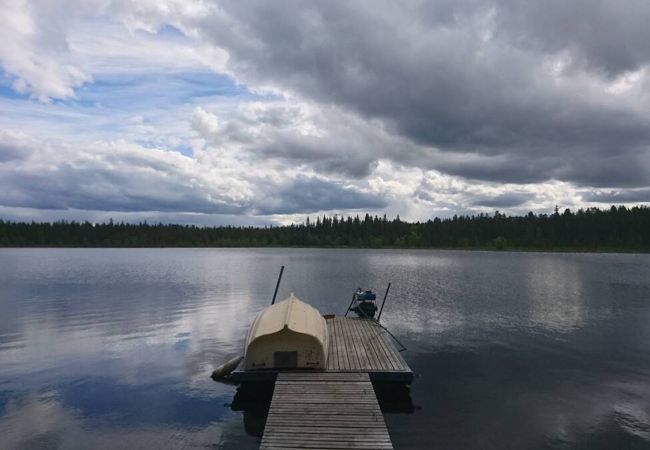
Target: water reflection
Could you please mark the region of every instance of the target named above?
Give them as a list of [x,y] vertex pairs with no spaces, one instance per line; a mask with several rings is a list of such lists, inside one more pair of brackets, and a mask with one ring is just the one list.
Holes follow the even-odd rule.
[[560,260],[552,255],[541,255],[537,258],[525,260],[524,279],[527,284],[524,292],[528,293],[529,318],[533,326],[540,326],[554,332],[569,331],[584,325],[586,314],[583,295],[583,281],[585,277],[580,274],[581,266],[573,263],[570,256]]
[[250,435],[261,439],[263,435],[265,425],[272,398],[274,387],[274,383],[258,383],[254,384],[245,384],[238,388],[231,405],[232,411],[239,411],[243,412],[243,420],[245,431]]
[[[4,414],[0,426],[0,434],[3,448],[30,449],[58,448],[73,449],[91,448],[95,449],[136,448],[182,448],[211,446],[215,443],[233,443],[245,442],[242,437],[228,429],[229,422],[239,421],[239,416],[222,417],[222,421],[206,421],[202,418],[199,424],[170,423],[148,420],[144,422],[137,421],[119,426],[104,420],[89,420],[92,415],[92,411],[77,409],[65,403],[57,391],[50,391],[37,394],[33,393],[19,399],[12,399],[5,405]],[[151,411],[151,408],[140,407],[139,412]],[[113,418],[121,412],[116,408],[112,414]]]
[[595,447],[639,448],[650,446],[650,258],[646,255],[604,255],[362,250],[201,249],[75,250],[0,250],[0,448],[181,448],[186,447],[257,448],[266,412],[261,396],[244,397],[232,386],[213,383],[209,376],[215,366],[241,353],[244,338],[252,317],[270,300],[279,265],[287,265],[280,298],[292,291],[324,312],[343,314],[353,291],[359,286],[382,290],[389,280],[394,285],[381,319],[409,349],[404,356],[417,375],[409,396],[378,394],[396,448],[468,448],[479,444],[486,448]]

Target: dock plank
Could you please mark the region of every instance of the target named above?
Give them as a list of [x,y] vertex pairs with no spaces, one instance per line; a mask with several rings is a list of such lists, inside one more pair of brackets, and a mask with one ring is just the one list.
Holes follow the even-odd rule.
[[361,335],[359,327],[352,325],[353,321],[345,321],[348,325],[349,330],[354,343],[354,347],[357,357],[358,366],[355,368],[358,370],[362,370],[370,365],[366,354],[366,349],[364,344],[363,346],[363,339]]
[[380,353],[376,349],[371,343],[370,340],[374,338],[367,331],[363,321],[359,321],[357,325],[358,330],[362,337],[362,341],[365,348],[370,357],[369,365],[372,371],[386,369],[381,362]]
[[355,370],[356,365],[354,359],[354,346],[350,345],[351,341],[348,331],[347,326],[347,322],[343,321],[339,321],[339,325],[341,329],[341,335],[343,339],[344,343],[344,352],[347,358],[347,364],[345,368],[347,370]]
[[358,331],[358,327],[352,325],[351,321],[346,321],[346,326],[348,327],[349,333],[355,351],[356,359],[356,363],[355,370],[363,370],[364,367],[367,367],[367,360],[365,364],[363,360],[363,355],[365,348],[360,338]]
[[337,354],[338,358],[329,358],[327,370],[334,371],[394,372],[411,372],[395,348],[386,332],[373,320],[356,318],[336,317],[328,320],[328,328],[331,339],[337,343],[333,354]]
[[360,328],[366,332],[368,337],[368,341],[378,355],[381,361],[382,367],[385,367],[390,370],[400,370],[400,367],[396,364],[392,354],[395,353],[386,345],[388,344],[383,337],[385,333],[383,329],[369,321],[365,321],[360,323]]
[[265,450],[282,449],[393,449],[393,447],[368,374],[353,372],[280,372],[277,377],[275,388],[260,448]]
[[328,334],[330,338],[330,355],[328,359],[334,371],[335,370],[339,370],[341,366],[340,361],[341,357],[340,352],[340,346],[339,339],[336,332],[332,332],[335,330],[336,324],[334,319],[331,319],[327,322],[328,326]]
[[348,363],[345,369],[348,370],[355,370],[356,365],[354,359],[354,347],[349,344],[351,340],[349,336],[347,325],[346,321],[339,321],[338,324],[341,330],[341,337],[343,338],[345,351],[347,358]]
[[342,330],[342,326],[340,322],[335,318],[332,323],[333,327],[332,330],[338,342],[338,370],[347,370],[349,366],[348,362],[346,346]]

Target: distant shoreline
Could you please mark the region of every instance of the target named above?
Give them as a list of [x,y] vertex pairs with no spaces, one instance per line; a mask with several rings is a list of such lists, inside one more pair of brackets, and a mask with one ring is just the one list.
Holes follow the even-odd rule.
[[423,222],[406,222],[397,217],[393,219],[366,214],[362,217],[318,216],[313,221],[308,217],[304,223],[263,227],[241,226],[225,226],[201,227],[190,225],[107,222],[103,223],[77,222],[13,222],[0,220],[0,247],[29,248],[38,247],[53,248],[280,248],[405,249],[595,253],[650,253],[650,207],[640,206],[630,208],[613,206],[608,209],[591,208],[574,212],[567,209],[561,213],[557,207],[551,215],[529,213],[522,216],[508,216],[497,211],[490,215],[458,216],[443,219],[437,218]]
[[344,246],[223,246],[197,246],[177,245],[155,246],[83,246],[69,245],[65,246],[55,245],[39,245],[37,246],[0,246],[0,250],[7,249],[306,249],[329,250],[410,250],[433,251],[450,251],[516,253],[565,253],[588,254],[600,253],[603,254],[639,254],[641,255],[650,254],[650,250],[626,249],[590,249],[568,248],[544,249],[546,248],[509,248],[497,249],[493,248],[429,247],[366,247]]

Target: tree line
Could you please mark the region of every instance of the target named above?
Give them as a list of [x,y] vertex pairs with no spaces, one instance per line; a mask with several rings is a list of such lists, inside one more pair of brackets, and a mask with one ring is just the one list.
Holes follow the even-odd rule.
[[567,209],[562,212],[556,207],[552,214],[535,214],[531,212],[522,216],[509,216],[497,211],[492,214],[463,215],[418,222],[406,222],[397,217],[391,220],[367,214],[362,217],[319,216],[299,224],[266,227],[232,226],[203,227],[188,225],[110,222],[94,224],[89,222],[64,221],[50,222],[20,222],[0,220],[0,247],[265,247],[270,246],[283,247],[433,248],[516,250],[639,251],[650,252],[650,207],[638,206],[629,208],[612,206],[608,209],[590,208],[573,212]]

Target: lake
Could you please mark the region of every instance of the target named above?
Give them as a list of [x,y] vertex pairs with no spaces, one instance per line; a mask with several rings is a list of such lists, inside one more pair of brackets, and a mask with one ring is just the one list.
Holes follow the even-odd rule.
[[270,302],[280,265],[286,266],[279,299],[293,292],[325,313],[343,314],[356,287],[373,288],[381,297],[388,281],[393,285],[381,320],[409,349],[402,354],[416,374],[407,407],[384,414],[395,448],[650,448],[650,255],[618,254],[575,254],[394,250],[290,249],[0,249],[0,449],[176,448],[257,449],[259,427],[232,402],[237,388],[210,380],[212,368],[242,352],[244,337],[255,314]]

